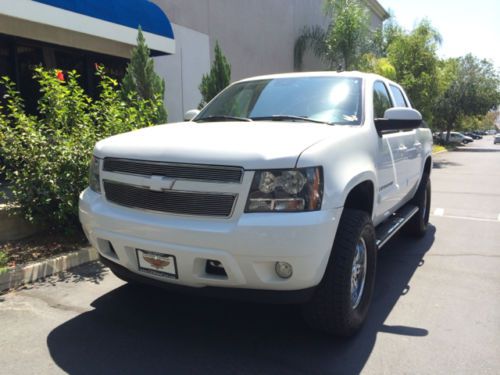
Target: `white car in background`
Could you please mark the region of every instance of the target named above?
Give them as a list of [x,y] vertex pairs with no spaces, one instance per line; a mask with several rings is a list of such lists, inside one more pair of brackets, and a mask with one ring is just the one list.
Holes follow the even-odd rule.
[[[466,144],[470,143],[474,141],[471,137],[465,135],[459,132],[452,132],[454,131],[450,132],[449,143],[462,144]],[[443,131],[440,135],[440,138],[442,142],[446,142],[447,133]]]

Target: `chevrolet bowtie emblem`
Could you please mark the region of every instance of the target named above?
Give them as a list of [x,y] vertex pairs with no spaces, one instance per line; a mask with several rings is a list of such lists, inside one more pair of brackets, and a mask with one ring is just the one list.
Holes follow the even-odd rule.
[[173,187],[176,181],[175,179],[162,176],[155,176],[155,175],[150,177],[150,189],[156,191],[171,190]]
[[148,256],[147,255],[143,255],[143,259],[148,263],[154,268],[159,270],[162,269],[170,264],[170,261]]

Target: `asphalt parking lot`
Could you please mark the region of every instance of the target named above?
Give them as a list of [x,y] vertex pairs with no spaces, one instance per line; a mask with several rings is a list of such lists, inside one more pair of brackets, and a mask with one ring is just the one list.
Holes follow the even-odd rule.
[[0,372],[7,374],[111,374],[357,374],[500,374],[500,145],[494,145],[491,136],[456,151],[436,155],[432,178],[433,194],[431,224],[426,237],[418,242],[398,235],[380,252],[374,300],[369,319],[362,332],[353,339],[341,340],[312,332],[303,324],[298,307],[274,306],[195,298],[126,285],[96,263],[77,268],[71,272],[0,297]]

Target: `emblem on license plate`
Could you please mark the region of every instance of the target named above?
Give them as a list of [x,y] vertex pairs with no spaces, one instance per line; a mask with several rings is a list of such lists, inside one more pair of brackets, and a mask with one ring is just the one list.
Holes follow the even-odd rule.
[[159,270],[164,268],[170,265],[170,260],[161,259],[144,254],[143,255],[143,259],[148,263],[154,268]]

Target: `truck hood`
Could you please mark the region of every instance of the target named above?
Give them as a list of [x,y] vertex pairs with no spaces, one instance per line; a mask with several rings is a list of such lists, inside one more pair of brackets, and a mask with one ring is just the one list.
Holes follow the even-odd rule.
[[326,138],[333,136],[336,131],[334,126],[311,123],[285,122],[242,122],[198,123],[188,122],[156,126],[114,136],[99,142],[94,151],[96,156],[101,158],[108,157],[184,163],[238,166],[246,169],[273,168],[293,168],[296,164],[298,158],[304,150]]

